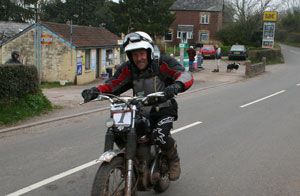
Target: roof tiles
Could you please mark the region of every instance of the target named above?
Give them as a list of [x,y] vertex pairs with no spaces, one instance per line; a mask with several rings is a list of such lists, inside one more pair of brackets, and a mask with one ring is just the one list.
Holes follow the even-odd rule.
[[176,0],[172,6],[171,5],[170,10],[179,11],[218,11],[222,11],[223,5],[223,0]]
[[[121,38],[106,29],[102,27],[94,27],[86,26],[72,25],[72,45],[76,47],[99,47],[116,46],[118,42]],[[70,42],[70,35],[71,29],[70,25],[66,24],[47,22],[42,22],[41,25],[45,27],[63,39],[68,42]]]

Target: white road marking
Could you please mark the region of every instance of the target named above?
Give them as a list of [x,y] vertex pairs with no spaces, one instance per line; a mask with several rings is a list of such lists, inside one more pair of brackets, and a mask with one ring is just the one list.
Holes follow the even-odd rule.
[[292,50],[288,50],[291,52],[296,54],[300,54],[300,52],[299,52]]
[[300,83],[299,83],[295,86],[300,86]]
[[[97,164],[101,162],[98,161],[98,159],[91,161],[82,165],[64,172],[41,181],[26,187],[15,192],[11,193],[5,196],[19,196],[29,192],[45,185],[60,179],[77,172]],[[196,122],[174,130],[170,132],[173,134],[184,130],[202,123],[198,121]]]
[[281,90],[283,91],[280,91],[271,95],[265,97],[254,101],[244,105],[240,106],[242,108],[246,107],[253,104],[264,100],[277,95],[282,93],[286,91],[285,90]]
[[95,161],[92,161],[77,167],[64,172],[39,182],[31,185],[8,195],[6,196],[18,196],[24,194],[40,187],[67,176],[84,169],[92,166],[100,162],[96,162],[96,160],[93,160]]
[[172,131],[171,130],[171,134],[175,134],[176,133],[184,130],[197,125],[203,123],[199,121],[196,122],[189,125],[187,125],[183,127],[176,129]]

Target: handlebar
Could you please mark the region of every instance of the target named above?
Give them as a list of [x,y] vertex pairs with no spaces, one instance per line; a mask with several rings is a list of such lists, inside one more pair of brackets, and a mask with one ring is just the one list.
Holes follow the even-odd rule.
[[[137,96],[139,97],[121,97],[110,94],[103,93],[99,94],[97,98],[90,101],[99,101],[108,100],[111,102],[109,103],[114,103],[119,101],[119,102],[135,104],[135,105],[141,102],[142,103],[146,103],[150,98],[155,97],[163,97],[165,96],[164,92],[156,92],[154,93],[148,94],[147,96],[143,97]],[[87,103],[83,101],[83,102],[80,103],[80,105]]]

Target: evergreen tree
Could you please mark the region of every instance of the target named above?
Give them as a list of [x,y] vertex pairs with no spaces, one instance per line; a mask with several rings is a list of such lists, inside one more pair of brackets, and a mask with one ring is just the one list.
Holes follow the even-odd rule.
[[15,2],[8,0],[0,0],[0,20],[3,21],[25,22],[27,22],[33,19],[34,19],[34,9],[29,7],[25,7],[25,5],[23,1],[15,1]]
[[124,0],[117,3],[112,3],[111,7],[115,21],[119,27],[119,31],[126,34],[126,33],[139,30],[144,31],[148,33],[153,37],[156,35],[161,36],[168,32],[169,27],[175,19],[175,15],[170,13],[169,9],[175,0],[151,0],[153,1],[147,0]]
[[67,0],[63,2],[59,0],[56,0],[52,2],[45,2],[42,6],[42,12],[41,19],[44,21],[49,21],[53,22],[64,23],[72,19],[73,24],[82,25],[100,26],[97,22],[96,16],[97,10],[100,7],[104,5],[104,0]]

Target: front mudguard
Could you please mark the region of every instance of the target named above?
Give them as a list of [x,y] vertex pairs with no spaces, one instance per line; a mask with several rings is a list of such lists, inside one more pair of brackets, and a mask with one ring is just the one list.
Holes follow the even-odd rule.
[[114,149],[116,150],[110,150],[103,153],[99,158],[98,160],[97,158],[97,162],[107,162],[107,163],[111,161],[114,157],[120,156],[120,155],[124,157],[125,153],[125,151],[124,150],[120,150]]
[[[125,160],[125,149],[120,150],[116,149],[112,150],[110,150],[103,153],[99,158],[99,159],[96,160],[96,162],[100,162],[100,167],[101,167],[103,163],[107,163],[111,162],[114,158],[120,156],[124,158]],[[136,166],[137,165],[133,164],[133,171],[135,176],[135,180],[138,181],[139,178]]]

